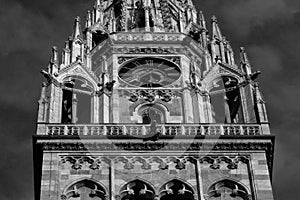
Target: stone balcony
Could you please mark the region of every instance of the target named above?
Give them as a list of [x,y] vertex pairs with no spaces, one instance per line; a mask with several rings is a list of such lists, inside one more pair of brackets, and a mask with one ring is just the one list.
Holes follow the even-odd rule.
[[[47,124],[39,123],[37,127],[37,135],[58,136],[130,136],[142,136],[147,135],[150,131],[150,125],[138,124]],[[259,124],[166,124],[162,125],[157,125],[157,131],[163,136],[213,136],[217,135],[238,136],[250,136],[265,135],[269,135],[268,125],[264,124],[263,125]]]

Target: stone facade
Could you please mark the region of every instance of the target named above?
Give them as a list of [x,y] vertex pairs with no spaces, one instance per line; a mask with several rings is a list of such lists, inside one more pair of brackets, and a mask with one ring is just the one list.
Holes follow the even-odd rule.
[[260,72],[252,72],[250,63],[244,48],[240,48],[240,65],[236,64],[231,45],[221,33],[216,17],[211,18],[212,30],[210,36],[202,12],[197,12],[190,0],[134,0],[106,1],[96,0],[92,12],[88,12],[84,29],[80,26],[80,18],[75,19],[73,34],[66,43],[60,63],[57,48],[53,46],[51,59],[47,69],[41,72],[45,77],[39,102],[37,133],[34,138],[35,184],[35,200],[80,200],[93,199],[128,200],[141,199],[145,200],[208,199],[234,199],[273,200],[271,182],[274,138],[270,133],[265,103],[260,92],[256,79]]

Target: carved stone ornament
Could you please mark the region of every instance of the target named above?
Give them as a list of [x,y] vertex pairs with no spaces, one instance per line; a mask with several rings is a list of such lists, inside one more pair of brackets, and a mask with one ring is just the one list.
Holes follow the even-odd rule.
[[[89,151],[93,150],[108,151],[142,151],[155,151],[163,149],[167,151],[170,150],[182,150],[186,152],[191,151],[198,151],[203,150],[216,151],[249,150],[247,151],[256,150],[266,151],[267,158],[267,162],[270,172],[272,168],[272,162],[273,158],[272,156],[273,148],[271,142],[261,142],[233,143],[219,143],[211,145],[207,144],[197,143],[190,143],[180,142],[176,143],[160,142],[151,143],[137,142],[129,142],[123,143],[115,142],[107,143],[85,142],[76,143],[76,142],[71,143],[63,142],[41,142],[39,144],[41,149],[45,151],[60,150]],[[247,161],[241,157],[239,157],[239,160],[245,163]],[[71,161],[75,164],[77,162]]]
[[[128,53],[132,52],[133,53],[150,53],[151,52],[155,53],[159,52],[164,53],[170,53],[176,50],[172,49],[172,48],[138,48],[140,47],[130,48],[125,47],[121,49],[126,49],[126,51],[130,51]],[[162,58],[173,62],[178,65],[182,64],[181,63],[181,58],[178,56],[160,56],[157,58]],[[118,64],[120,64],[120,65],[129,60],[134,59],[137,57],[127,56],[121,56],[119,57],[118,58]]]
[[178,91],[166,90],[157,90],[151,89],[153,90],[142,89],[144,90],[130,90],[122,91],[123,95],[127,97],[128,97],[129,101],[134,102],[144,100],[147,102],[153,102],[156,100],[161,100],[165,102],[169,102],[173,99],[171,98],[177,97],[180,95]]
[[90,156],[71,155],[67,156],[61,156],[61,162],[66,163],[68,162],[72,164],[72,169],[77,170],[81,170],[84,164],[89,164],[89,168],[93,170],[98,170],[101,166],[101,161],[104,161],[109,164],[113,162],[114,164],[120,163],[124,163],[124,169],[129,170],[134,169],[136,163],[142,163],[141,168],[145,170],[149,170],[153,167],[151,164],[155,162],[159,164],[158,168],[162,170],[168,169],[170,163],[175,163],[175,169],[182,170],[186,168],[186,164],[187,162],[195,164],[198,159],[200,163],[207,163],[211,164],[210,168],[215,170],[220,169],[220,163],[223,162],[227,163],[229,169],[237,169],[238,164],[239,162],[248,163],[250,159],[249,155],[229,156],[208,155],[203,157],[199,157],[199,155],[185,155],[187,156],[181,155],[180,157],[172,156],[151,156],[146,158],[139,156],[120,156],[116,157],[110,156],[112,157],[100,156]]
[[216,169],[220,169],[220,164],[222,161],[228,164],[227,167],[227,168],[231,170],[236,169],[237,169],[238,165],[238,164],[240,161],[244,163],[248,163],[250,159],[250,157],[246,156],[237,156],[233,157],[229,156],[206,156],[201,158],[200,159],[200,163],[211,163],[210,168],[216,170]]
[[85,165],[85,163],[89,164],[89,168],[93,170],[96,170],[100,168],[100,164],[101,162],[97,159],[93,157],[89,156],[62,156],[61,158],[61,162],[64,163],[69,163],[71,164],[71,168],[75,170],[79,170],[82,169],[84,163]]

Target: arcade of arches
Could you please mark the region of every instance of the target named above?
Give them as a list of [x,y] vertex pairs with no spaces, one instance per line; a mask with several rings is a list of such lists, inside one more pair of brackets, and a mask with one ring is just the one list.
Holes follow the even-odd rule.
[[[195,194],[194,189],[186,183],[180,180],[175,179],[163,184],[160,188],[156,189],[150,184],[138,179],[125,183],[117,195],[115,197],[116,200],[193,200],[197,199],[197,194]],[[62,200],[105,200],[109,199],[108,197],[107,190],[103,186],[96,182],[92,180],[81,180],[69,186],[65,192],[61,197]],[[208,192],[205,196],[207,200],[249,200],[249,196],[246,189],[238,183],[231,180],[221,180],[214,184],[209,187]]]

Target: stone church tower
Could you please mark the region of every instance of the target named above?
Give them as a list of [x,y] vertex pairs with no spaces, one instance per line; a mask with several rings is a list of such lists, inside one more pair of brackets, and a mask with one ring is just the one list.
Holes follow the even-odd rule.
[[53,46],[51,59],[47,69],[41,72],[45,77],[39,102],[37,128],[37,132],[33,139],[34,152],[35,200],[269,200],[273,199],[271,183],[274,138],[270,133],[265,104],[256,79],[260,72],[252,70],[244,48],[240,48],[240,58],[237,62],[230,44],[221,32],[216,17],[212,17],[209,32],[202,12],[196,10],[191,0],[96,0],[92,9],[88,12],[85,20],[75,19],[73,32],[66,42],[60,61],[57,48]]

